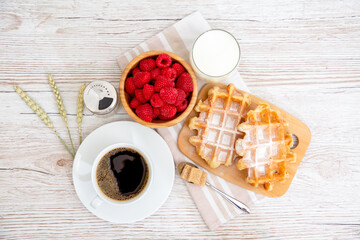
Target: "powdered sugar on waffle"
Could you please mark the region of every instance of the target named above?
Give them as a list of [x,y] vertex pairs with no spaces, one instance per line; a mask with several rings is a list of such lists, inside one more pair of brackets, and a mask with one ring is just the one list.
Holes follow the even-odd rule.
[[254,110],[247,113],[247,121],[239,125],[238,129],[245,133],[245,138],[236,140],[236,152],[244,157],[237,162],[237,166],[240,170],[248,168],[248,182],[255,186],[259,184],[265,184],[266,190],[271,190],[273,183],[277,181],[281,181],[287,178],[286,166],[286,162],[291,162],[295,161],[295,155],[290,151],[290,147],[292,144],[292,138],[290,134],[286,133],[286,124],[276,111],[270,109],[269,105],[261,104]]
[[279,136],[278,128],[282,128],[281,124],[273,124],[269,123],[269,126],[256,126],[251,129],[247,129],[243,125],[241,129],[245,134],[243,141],[239,141],[240,143],[236,145],[236,151],[240,153],[240,152],[244,152],[242,160],[243,164],[248,167],[257,167],[262,165],[267,164],[274,159],[275,160],[281,158],[286,153],[284,147],[285,141],[284,137]]
[[208,97],[204,102],[200,100],[195,109],[196,111],[200,112],[199,117],[195,117],[190,120],[189,127],[198,131],[197,136],[192,136],[189,140],[196,148],[199,155],[207,161],[210,166],[214,168],[219,166],[220,164],[231,165],[236,157],[234,146],[236,139],[244,135],[236,129],[241,120],[246,114],[249,103],[249,97],[236,90],[234,86],[231,84],[224,88],[215,87],[209,90]]
[[[212,157],[213,151],[215,146],[215,151],[219,151],[217,160],[222,163],[225,163],[228,154],[235,156],[235,152],[234,145],[235,141],[241,134],[236,128],[242,118],[230,114],[225,110],[223,109],[224,103],[224,99],[217,99],[215,103],[214,112],[211,117],[203,111],[200,115],[200,118],[205,118],[202,120],[209,120],[208,125],[207,134],[203,136],[203,143],[205,146],[205,157],[208,158]],[[205,100],[204,104],[209,104],[209,100]]]

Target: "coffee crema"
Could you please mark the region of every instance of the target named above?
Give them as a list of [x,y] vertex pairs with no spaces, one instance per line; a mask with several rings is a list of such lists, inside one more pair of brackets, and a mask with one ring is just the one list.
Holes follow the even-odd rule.
[[115,148],[104,155],[99,162],[96,169],[96,181],[101,191],[108,197],[114,200],[123,201],[133,199],[141,193],[147,185],[149,177],[149,171],[148,166],[143,156],[135,150],[127,147],[121,147],[119,148]]

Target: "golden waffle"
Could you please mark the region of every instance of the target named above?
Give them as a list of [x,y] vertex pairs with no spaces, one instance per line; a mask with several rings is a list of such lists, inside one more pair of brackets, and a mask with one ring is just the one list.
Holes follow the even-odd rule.
[[280,181],[284,181],[288,176],[286,169],[286,164],[289,162],[296,162],[295,154],[290,151],[290,147],[292,146],[292,136],[286,132],[287,123],[281,118],[277,112],[273,110],[266,104],[260,104],[256,109],[248,112],[247,115],[246,122],[240,124],[238,129],[245,134],[244,139],[237,139],[235,147],[236,151],[242,158],[236,164],[238,169],[241,170],[248,168],[248,173],[247,182],[256,187],[260,184],[264,184],[265,189],[269,191],[271,190],[274,183]]
[[234,146],[236,139],[244,135],[236,129],[237,127],[246,114],[250,101],[249,95],[244,94],[237,90],[233,84],[229,84],[226,88],[212,87],[208,93],[208,98],[203,102],[201,99],[196,106],[195,111],[199,112],[199,116],[191,119],[189,123],[190,130],[197,130],[197,136],[193,136],[189,138],[189,142],[196,147],[197,153],[208,163],[210,167],[215,168],[222,164],[228,166],[232,164],[237,155],[236,155]]

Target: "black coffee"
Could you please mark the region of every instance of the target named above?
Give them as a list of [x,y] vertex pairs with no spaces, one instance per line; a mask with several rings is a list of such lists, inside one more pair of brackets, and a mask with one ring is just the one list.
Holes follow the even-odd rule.
[[130,148],[117,148],[108,152],[99,162],[96,171],[96,177],[98,185],[102,192],[111,199],[122,201],[132,199],[141,193],[147,184],[149,176],[149,171],[147,163],[141,154]]

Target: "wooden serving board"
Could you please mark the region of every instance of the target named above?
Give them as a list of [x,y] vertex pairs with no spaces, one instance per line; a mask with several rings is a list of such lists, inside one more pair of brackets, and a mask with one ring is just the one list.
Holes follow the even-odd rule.
[[[235,164],[227,167],[222,165],[215,169],[209,167],[207,163],[197,154],[194,146],[190,144],[188,140],[190,136],[193,136],[197,134],[196,130],[192,131],[188,126],[188,123],[191,118],[199,114],[193,110],[188,117],[178,137],[178,146],[182,153],[184,154],[195,163],[212,173],[228,181],[254,192],[270,197],[279,197],[286,193],[304,156],[307,149],[310,143],[311,137],[311,133],[308,127],[302,122],[293,116],[276,106],[258,97],[243,91],[240,91],[250,95],[251,101],[249,108],[251,110],[256,108],[258,104],[265,103],[269,104],[271,108],[280,112],[281,114],[289,124],[288,131],[297,136],[299,141],[297,147],[292,150],[296,155],[297,159],[295,163],[289,163],[287,169],[290,177],[283,183],[278,182],[274,184],[272,191],[266,192],[262,185],[258,187],[254,187],[247,183],[246,179],[247,175],[247,169],[240,171],[236,168]],[[224,87],[227,85],[211,83],[204,86],[199,93],[198,100],[205,100],[207,97],[208,90],[215,86]]]

